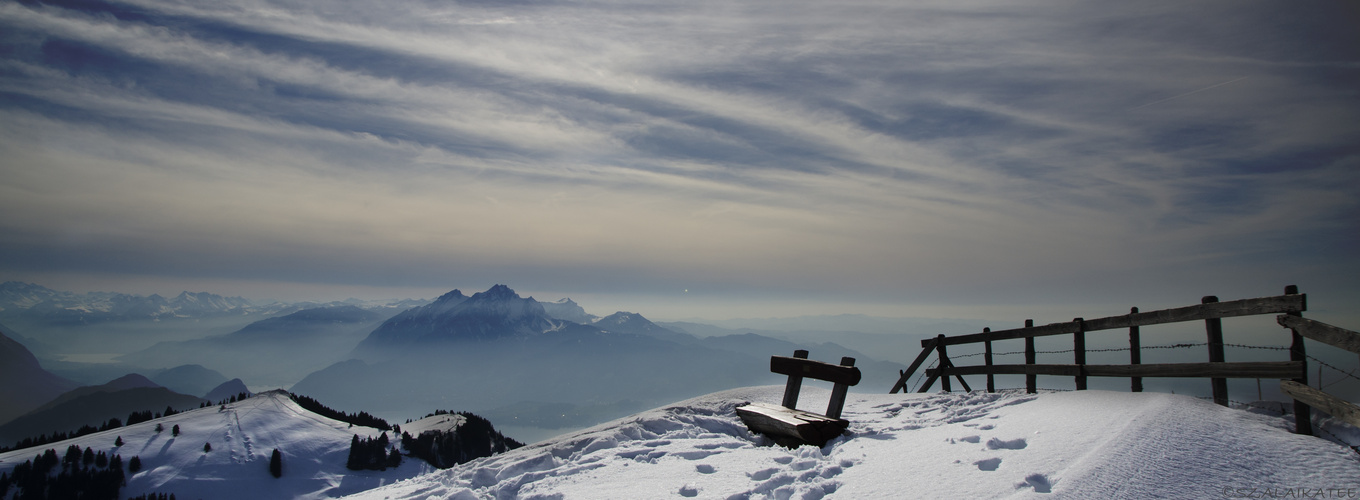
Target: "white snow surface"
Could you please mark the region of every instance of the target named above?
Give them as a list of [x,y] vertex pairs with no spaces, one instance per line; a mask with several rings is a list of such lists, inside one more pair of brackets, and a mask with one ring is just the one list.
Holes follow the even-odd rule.
[[[400,424],[401,430],[413,436],[418,436],[422,433],[428,431],[451,431],[462,425],[467,419],[461,415],[455,414],[441,414],[427,417],[404,424]],[[388,436],[391,438],[400,436]]]
[[[852,422],[849,433],[821,447],[784,448],[748,431],[733,411],[743,401],[779,402],[783,386],[729,390],[688,400],[505,453],[355,494],[360,499],[437,498],[913,498],[917,497],[1122,498],[1269,498],[1266,493],[1316,498],[1341,498],[1360,493],[1360,457],[1351,449],[1321,438],[1291,434],[1292,422],[1282,417],[1227,408],[1184,395],[1095,391],[1026,393],[850,394],[843,416]],[[829,391],[805,386],[799,408],[823,412]]]
[[[143,467],[137,474],[130,474],[120,496],[125,498],[150,492],[171,493],[183,499],[303,499],[337,497],[437,470],[421,460],[407,457],[400,467],[381,471],[349,471],[345,466],[352,436],[375,437],[382,433],[378,429],[356,426],[317,415],[298,406],[285,394],[270,391],[235,403],[193,410],[158,419],[43,446],[0,454],[0,471],[7,471],[51,447],[61,456],[71,444],[121,456],[125,465],[134,456],[139,456]],[[267,467],[274,448],[281,450],[283,475],[274,479]],[[181,434],[172,437],[172,427],[179,424]],[[125,444],[115,447],[115,440],[121,436]],[[211,445],[211,452],[203,452],[205,442]],[[159,433],[154,430],[158,423],[164,428]],[[399,436],[388,435],[396,442]],[[428,422],[432,429],[438,423]]]

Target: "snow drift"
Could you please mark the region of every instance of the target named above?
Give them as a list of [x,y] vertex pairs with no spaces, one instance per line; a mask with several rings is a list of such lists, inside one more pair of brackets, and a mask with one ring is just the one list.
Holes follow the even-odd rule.
[[[1184,395],[1092,391],[1027,394],[1021,392],[888,395],[851,394],[843,416],[852,422],[850,432],[820,448],[805,446],[793,450],[771,445],[770,439],[749,433],[732,409],[743,401],[779,402],[783,387],[772,386],[719,392],[650,411],[527,447],[356,494],[359,499],[416,498],[755,498],[1060,497],[1079,498],[1214,497],[1301,493],[1353,488],[1360,483],[1360,459],[1350,448],[1319,438],[1292,434],[1284,417],[1222,407]],[[818,412],[829,391],[807,386],[800,403]],[[1326,420],[1322,426],[1340,434],[1355,432]]]

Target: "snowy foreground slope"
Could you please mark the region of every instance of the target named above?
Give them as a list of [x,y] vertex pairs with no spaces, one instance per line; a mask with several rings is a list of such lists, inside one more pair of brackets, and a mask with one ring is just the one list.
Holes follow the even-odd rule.
[[[383,471],[349,471],[345,467],[352,435],[377,436],[382,431],[336,421],[303,409],[283,393],[269,392],[222,406],[212,406],[44,446],[0,454],[0,471],[11,471],[14,466],[51,447],[61,454],[72,444],[122,456],[125,465],[134,455],[140,458],[143,469],[129,476],[120,497],[135,496],[150,492],[173,493],[181,499],[266,499],[321,498],[345,495],[436,470],[419,459],[407,458],[400,467]],[[274,479],[267,467],[274,448],[281,451],[283,475]],[[442,428],[436,418],[420,424],[425,428]],[[181,427],[178,437],[171,434],[174,425]],[[118,437],[122,437],[123,446],[114,446]],[[204,443],[211,444],[210,452],[204,452]],[[164,430],[155,432],[158,423]]]
[[[356,494],[352,498],[744,498],[1065,497],[1069,498],[1160,497],[1269,498],[1267,490],[1279,496],[1340,489],[1360,495],[1360,460],[1351,449],[1319,438],[1291,434],[1284,418],[1217,406],[1191,397],[1156,393],[1076,392],[879,395],[851,394],[843,416],[852,422],[850,433],[819,448],[784,449],[748,432],[732,408],[741,401],[779,402],[783,386],[739,389],[707,395],[502,454]],[[821,411],[829,391],[805,387],[799,408]]]

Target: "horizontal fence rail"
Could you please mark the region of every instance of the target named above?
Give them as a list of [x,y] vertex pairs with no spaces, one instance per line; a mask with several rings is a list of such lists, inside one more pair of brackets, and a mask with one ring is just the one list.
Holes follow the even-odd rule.
[[925,374],[929,377],[964,375],[1031,375],[1114,377],[1155,377],[1292,379],[1302,377],[1306,368],[1304,362],[1298,361],[1281,362],[1228,362],[1116,365],[1082,365],[1040,364],[1018,365],[984,365],[928,369]]
[[[1069,334],[1201,320],[1265,314],[1296,313],[1306,311],[1306,293],[1211,303],[1184,307],[1086,320],[1051,324],[1047,325],[979,333],[944,338],[942,342],[947,346],[982,342]],[[926,339],[921,341],[922,347],[937,339]]]
[[1307,338],[1334,346],[1355,353],[1360,353],[1360,333],[1337,327],[1298,316],[1281,315],[1276,318],[1281,327],[1289,328],[1295,332]]
[[[1292,286],[1285,287],[1284,295],[1219,302],[1216,297],[1207,296],[1197,305],[1144,312],[1132,307],[1129,314],[1087,320],[1080,317],[1068,322],[1035,326],[1032,320],[1026,320],[1025,327],[955,336],[941,335],[921,341],[922,349],[889,392],[905,391],[912,376],[935,354],[937,361],[922,372],[925,377],[917,392],[927,392],[938,379],[944,392],[951,391],[951,378],[970,391],[963,375],[987,375],[987,392],[995,392],[994,375],[1026,375],[1026,392],[1037,392],[1037,375],[1073,377],[1078,391],[1086,389],[1086,377],[1122,377],[1131,379],[1131,390],[1140,393],[1144,377],[1210,378],[1215,403],[1228,406],[1227,379],[1280,379],[1282,391],[1294,399],[1296,433],[1312,434],[1310,405],[1340,418],[1360,425],[1360,407],[1308,387],[1307,358],[1341,371],[1306,354],[1302,339],[1307,338],[1360,354],[1360,333],[1304,318],[1301,314],[1307,310],[1307,297]],[[1276,322],[1291,331],[1290,347],[1248,346],[1225,343],[1221,318],[1277,314]],[[1192,321],[1204,321],[1207,342],[1177,344],[1173,346],[1141,346],[1140,327]],[[1142,364],[1140,350],[1161,348],[1207,346],[1209,363]],[[1072,334],[1072,350],[1041,352],[1047,354],[1072,353],[1072,364],[1037,364],[1034,338]],[[1224,346],[1290,351],[1288,361],[1227,362],[1225,358]],[[1086,337],[1088,333],[1127,328],[1129,348],[1086,350]],[[983,356],[983,365],[955,366],[948,353],[948,346],[983,343],[983,352],[955,357]],[[1087,352],[1130,350],[1130,364],[1112,365],[1085,364]],[[994,353],[992,342],[1024,339],[1024,351]],[[1025,364],[994,364],[994,356],[1025,354]]]

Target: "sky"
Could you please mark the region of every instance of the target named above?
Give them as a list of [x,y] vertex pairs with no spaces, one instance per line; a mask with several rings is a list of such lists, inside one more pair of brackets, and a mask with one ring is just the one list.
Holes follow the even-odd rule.
[[68,290],[176,294],[181,290],[281,299],[432,297],[456,287],[470,293],[499,283],[544,300],[571,296],[597,314],[627,309],[665,317],[750,317],[844,312],[927,317],[1031,316],[1019,311],[1078,309],[1100,317],[1107,306],[1176,307],[1214,293],[1224,300],[1280,294],[1291,283],[1310,295],[1310,310],[1352,312],[1360,299],[1360,25],[1360,6],[1352,2],[1190,2],[608,1],[88,1],[0,2],[0,278]]

